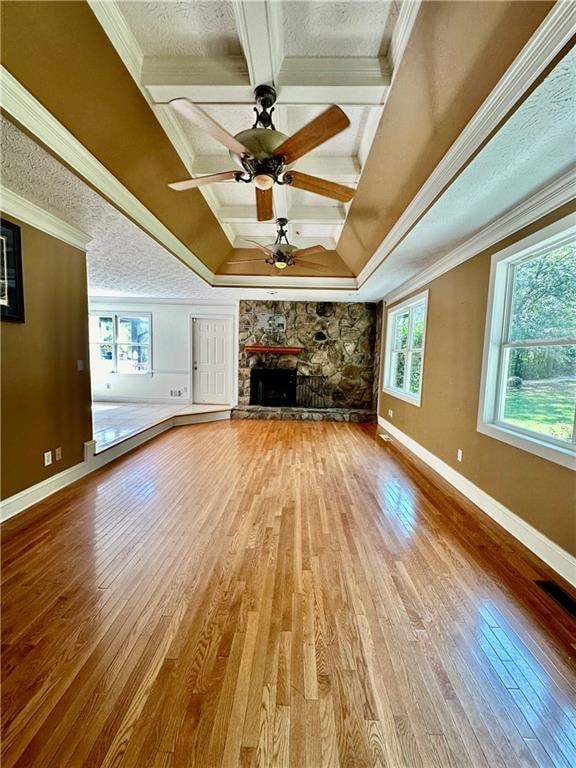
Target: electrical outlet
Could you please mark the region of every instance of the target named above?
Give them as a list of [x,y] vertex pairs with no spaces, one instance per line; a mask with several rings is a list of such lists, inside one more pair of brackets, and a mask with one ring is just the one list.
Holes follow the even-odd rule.
[[44,452],[43,457],[44,455],[44,467],[48,466],[52,464],[52,451],[46,451],[48,452]]
[[56,461],[60,461],[62,458],[62,448],[60,447],[56,447],[55,450],[55,459]]
[[457,449],[457,460],[458,462],[462,462],[462,458],[463,454],[462,449]]
[[111,385],[110,383],[106,383],[106,389],[110,390],[111,389]]
[[393,418],[393,411],[392,409],[388,409],[388,416],[389,418]]

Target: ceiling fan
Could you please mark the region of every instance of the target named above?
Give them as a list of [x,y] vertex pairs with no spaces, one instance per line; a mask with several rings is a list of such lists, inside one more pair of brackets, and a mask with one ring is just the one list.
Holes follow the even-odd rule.
[[[276,222],[277,226],[277,236],[274,243],[266,246],[252,240],[245,241],[251,243],[266,254],[265,263],[272,265],[279,271],[296,264],[318,270],[325,270],[330,269],[325,265],[304,260],[302,256],[306,257],[326,250],[321,244],[302,249],[289,243],[286,228],[289,221],[285,218],[278,218]],[[261,261],[262,257],[251,259],[247,259],[228,262],[230,264],[241,264]]]
[[301,157],[350,126],[349,119],[340,107],[333,105],[290,137],[276,130],[272,120],[273,106],[277,98],[275,89],[268,85],[260,85],[255,90],[256,108],[256,119],[252,128],[242,131],[234,136],[227,131],[199,107],[185,98],[177,98],[168,102],[182,115],[228,148],[232,159],[242,170],[233,170],[171,183],[167,185],[178,192],[208,184],[230,181],[255,183],[257,216],[259,222],[273,219],[273,199],[272,188],[274,184],[287,185],[344,202],[349,202],[356,192],[352,188],[300,172],[291,170],[292,164]]

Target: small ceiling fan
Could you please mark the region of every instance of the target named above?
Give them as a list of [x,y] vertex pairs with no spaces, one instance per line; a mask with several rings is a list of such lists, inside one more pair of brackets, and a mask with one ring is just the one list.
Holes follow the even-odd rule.
[[274,184],[287,185],[344,202],[349,202],[357,191],[346,186],[290,169],[292,164],[301,157],[350,126],[349,119],[340,107],[333,105],[290,137],[276,130],[272,120],[273,106],[277,98],[275,89],[268,85],[260,85],[255,90],[256,108],[256,119],[252,128],[242,131],[234,136],[227,131],[200,108],[185,98],[177,98],[168,102],[182,115],[228,148],[232,159],[242,170],[233,170],[171,183],[167,185],[178,192],[209,184],[231,181],[255,183],[257,216],[259,222],[273,219],[273,199],[272,188]]
[[[246,240],[246,242],[252,243],[266,255],[265,263],[272,265],[279,271],[296,264],[318,270],[325,270],[330,269],[325,265],[304,260],[302,256],[306,257],[326,250],[321,244],[302,249],[289,243],[286,228],[289,221],[285,218],[278,218],[276,222],[277,226],[277,236],[274,243],[266,246],[252,240]],[[228,262],[230,264],[240,264],[258,262],[263,259],[261,258],[247,259]]]

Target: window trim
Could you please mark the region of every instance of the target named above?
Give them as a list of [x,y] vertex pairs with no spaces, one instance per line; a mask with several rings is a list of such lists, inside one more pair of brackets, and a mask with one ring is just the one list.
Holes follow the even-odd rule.
[[[386,322],[386,332],[382,391],[392,396],[421,408],[427,323],[429,290],[425,290],[387,309]],[[394,356],[392,347],[395,322],[395,317],[403,311],[410,309],[420,304],[424,304],[424,323],[421,347],[417,349],[422,355],[420,383],[418,394],[413,395],[403,389],[396,388],[391,385],[392,363]],[[410,342],[412,327],[412,312],[410,312],[408,338],[408,344]],[[406,351],[408,364],[408,353],[415,350],[407,345]],[[407,364],[405,376],[409,378],[410,374]]]
[[513,281],[509,279],[509,267],[557,247],[576,237],[576,223],[573,215],[569,215],[492,255],[487,306],[477,425],[478,432],[558,464],[576,470],[576,452],[573,447],[552,437],[548,438],[500,420],[503,385],[502,365],[504,356],[500,354],[501,348],[524,346],[540,346],[563,341],[574,343],[573,339],[535,340],[514,343],[504,340],[504,335],[508,327],[511,298],[511,290]]
[[[152,344],[153,340],[152,329],[152,313],[144,311],[109,311],[104,310],[90,310],[88,315],[98,317],[112,317],[113,321],[113,340],[111,343],[113,350],[113,370],[101,375],[120,377],[125,376],[131,377],[134,376],[153,376],[153,353]],[[117,337],[117,328],[118,320],[122,318],[147,318],[149,326],[149,342],[147,345],[118,342]],[[120,343],[126,346],[147,346],[149,351],[148,358],[148,368],[144,371],[125,371],[119,372],[117,369],[117,347]],[[100,346],[103,342],[92,342],[90,339],[90,349],[94,346]]]

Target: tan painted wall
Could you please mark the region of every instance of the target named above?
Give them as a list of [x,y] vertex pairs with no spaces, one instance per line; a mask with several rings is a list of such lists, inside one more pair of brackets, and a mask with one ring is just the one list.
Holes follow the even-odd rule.
[[[88,315],[85,253],[10,217],[3,217],[21,226],[25,315],[27,321],[22,324],[4,322],[0,323],[1,359],[1,497],[6,498],[83,460],[83,444],[92,438],[90,385],[88,355]],[[47,467],[43,467],[43,452],[57,447],[62,446],[63,459]],[[75,362],[80,359],[85,360],[85,370],[78,373]]]
[[422,3],[404,56],[398,69],[355,196],[338,244],[338,252],[354,273],[358,274],[450,147],[492,90],[555,3],[512,0],[461,2],[428,0]]
[[189,177],[187,170],[86,2],[41,2],[4,2],[0,3],[2,64],[36,98],[120,181],[200,259],[213,271],[229,255],[231,247],[217,220],[198,190],[177,193],[167,187],[168,182]]
[[[574,206],[565,206],[556,212],[441,276],[428,285],[429,299],[422,395],[422,404],[420,408],[381,392],[379,414],[387,420],[388,409],[393,409],[393,424],[570,553],[576,555],[576,475],[571,470],[479,433],[476,428],[491,258],[492,254],[574,210]],[[463,449],[463,463],[456,462],[457,447]]]

